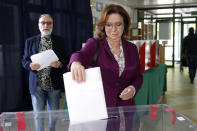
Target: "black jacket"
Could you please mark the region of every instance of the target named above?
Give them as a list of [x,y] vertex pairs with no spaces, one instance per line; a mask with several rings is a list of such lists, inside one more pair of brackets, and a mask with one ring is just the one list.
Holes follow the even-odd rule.
[[[50,76],[51,74],[52,85],[54,89],[64,89],[63,78],[63,73],[66,72],[66,67],[68,63],[69,59],[69,55],[66,47],[64,39],[62,37],[54,35],[51,35],[52,44],[52,48],[55,53],[56,54],[63,65],[62,68],[52,68],[51,71]],[[33,55],[38,53],[39,44],[41,37],[41,35],[37,35],[29,38],[26,40],[25,45],[24,54],[22,60],[22,64],[25,69],[29,71],[29,89],[31,94],[34,94],[35,90],[37,86],[37,71],[32,71],[30,67],[30,63],[32,62],[30,58]]]
[[190,33],[184,38],[183,42],[182,53],[188,55],[197,55],[197,35],[194,34],[194,33]]

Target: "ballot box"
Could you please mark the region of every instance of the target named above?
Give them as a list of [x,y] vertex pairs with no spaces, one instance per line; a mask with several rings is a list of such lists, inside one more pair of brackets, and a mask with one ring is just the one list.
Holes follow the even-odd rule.
[[[58,131],[197,131],[197,125],[187,118],[166,105],[144,105],[124,107],[118,107],[108,108],[108,118],[106,119],[96,120],[83,122],[77,121],[74,122],[69,120],[68,110],[62,110],[46,112],[47,111],[39,112],[12,112],[2,113],[2,116],[0,120],[1,124],[0,130],[5,131],[34,131],[36,127],[35,126],[36,121],[43,127],[42,131],[53,131],[51,130]],[[52,127],[54,129],[48,129]],[[51,118],[51,123],[49,122]],[[51,124],[52,126],[48,126]]]

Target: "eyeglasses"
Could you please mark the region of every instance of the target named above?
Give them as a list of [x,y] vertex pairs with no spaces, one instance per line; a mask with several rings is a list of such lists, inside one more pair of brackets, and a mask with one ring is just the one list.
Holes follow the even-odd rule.
[[122,28],[123,23],[120,22],[120,23],[111,24],[113,23],[106,23],[105,26],[105,28],[110,29],[112,29],[114,26],[117,30],[118,29]]
[[46,25],[44,24],[51,25],[52,23],[53,22],[48,22],[42,21],[41,22],[40,21],[41,25]]

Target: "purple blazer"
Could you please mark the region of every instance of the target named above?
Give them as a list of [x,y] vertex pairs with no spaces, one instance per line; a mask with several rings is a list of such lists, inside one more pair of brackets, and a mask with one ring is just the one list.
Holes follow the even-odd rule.
[[[96,64],[101,68],[101,72],[104,90],[106,103],[107,107],[124,106],[135,105],[134,98],[125,101],[120,99],[119,96],[123,89],[132,84],[135,88],[137,93],[141,87],[142,83],[142,74],[140,68],[140,64],[139,57],[136,45],[127,41],[122,41],[123,51],[124,51],[125,63],[125,68],[120,77],[119,76],[119,68],[118,64],[110,50],[110,48],[106,39],[105,39],[100,42],[100,47],[98,56]],[[85,45],[81,50],[76,52],[72,54],[68,68],[71,64],[74,61],[79,61],[84,66],[89,68],[92,63],[93,59],[97,46],[97,39],[93,38],[89,38],[91,39],[88,39]]]

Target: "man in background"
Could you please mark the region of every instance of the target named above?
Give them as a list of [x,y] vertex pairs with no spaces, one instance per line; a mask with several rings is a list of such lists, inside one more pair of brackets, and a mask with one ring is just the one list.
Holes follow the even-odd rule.
[[189,71],[190,83],[192,84],[194,83],[195,73],[196,75],[197,61],[197,37],[194,33],[194,29],[195,28],[191,27],[189,29],[189,34],[184,38],[183,43],[182,54],[183,52],[184,57],[186,57],[188,63]]
[[[63,74],[69,59],[69,56],[66,54],[67,52],[65,48],[65,42],[63,38],[59,36],[52,34],[53,26],[53,21],[52,17],[48,14],[42,14],[39,18],[39,22],[38,24],[41,34],[32,37],[27,39],[25,43],[24,55],[22,60],[22,64],[24,68],[28,71],[29,71],[29,89],[31,96],[32,101],[33,109],[36,113],[38,111],[42,111],[45,109],[45,105],[47,105],[47,110],[58,110],[59,108],[60,97],[61,89],[64,88],[63,79]],[[32,63],[30,57],[35,54],[51,49],[55,52],[55,53],[59,59],[59,60],[51,63],[49,67],[39,70],[40,66],[38,63]],[[43,131],[44,129],[43,122],[45,121],[35,121],[35,123],[36,131]],[[49,128],[50,130],[54,130],[54,124],[53,122],[49,120]]]

